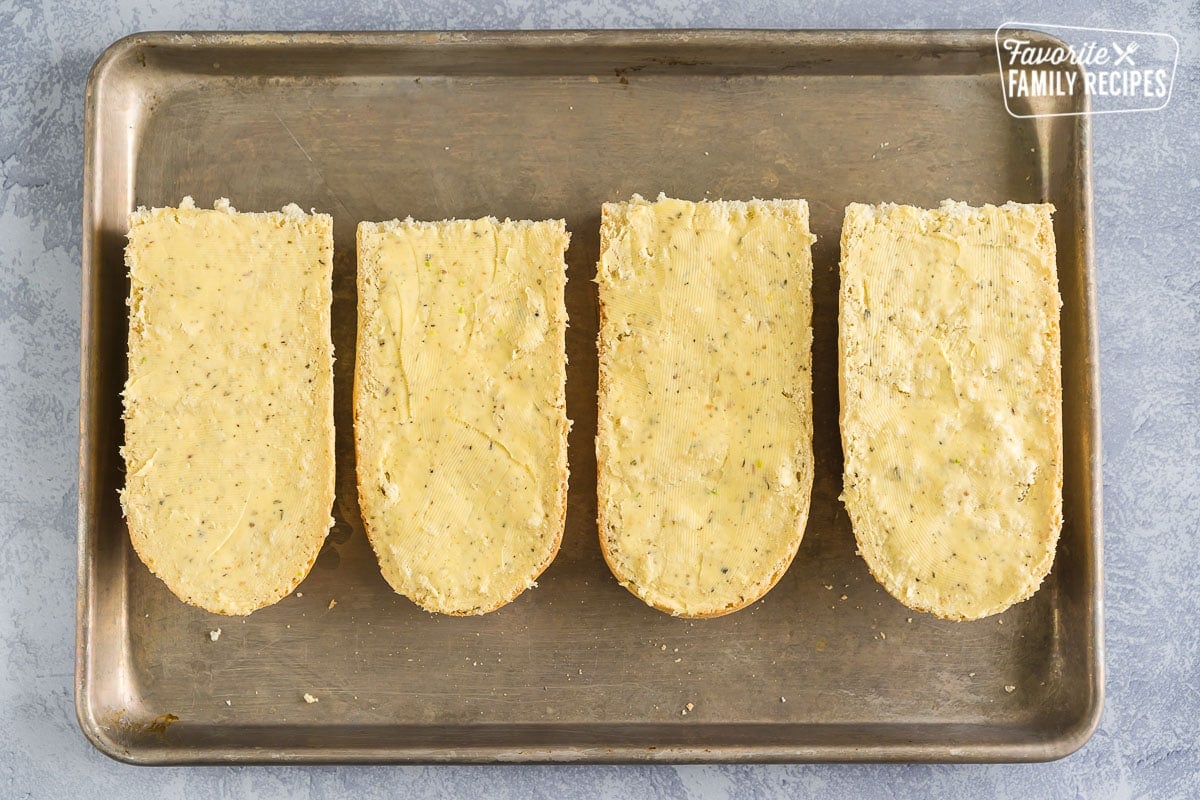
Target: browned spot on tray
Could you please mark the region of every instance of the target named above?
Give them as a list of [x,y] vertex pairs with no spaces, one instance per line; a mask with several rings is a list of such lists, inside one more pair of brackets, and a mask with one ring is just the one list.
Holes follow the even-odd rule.
[[129,733],[149,733],[164,734],[171,725],[181,719],[177,715],[170,713],[161,714],[149,720],[140,720],[130,715],[125,708],[111,710],[105,717],[107,725]]
[[164,733],[169,726],[180,719],[177,715],[167,713],[155,717],[146,727],[147,732],[160,733]]

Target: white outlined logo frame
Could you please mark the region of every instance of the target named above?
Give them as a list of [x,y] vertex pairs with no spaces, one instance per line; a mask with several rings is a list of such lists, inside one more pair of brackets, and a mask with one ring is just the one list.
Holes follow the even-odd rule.
[[[994,38],[1000,82],[1001,93],[1007,113],[1012,117],[1021,119],[1144,112],[1163,110],[1169,103],[1173,93],[1174,82],[1178,66],[1179,50],[1178,40],[1171,34],[1163,32],[1087,27],[1035,22],[1006,21],[995,28]],[[1171,69],[1166,96],[1161,104],[1153,107],[1137,108],[1091,109],[1090,97],[1085,89],[1083,95],[1085,107],[1081,110],[1060,112],[1022,114],[1014,112],[1011,106],[1005,76],[1012,66],[1006,66],[1001,46],[1001,33],[1007,29],[1041,34],[1055,39],[1063,48],[1070,47],[1055,35],[1054,30],[1085,32],[1099,34],[1121,34],[1150,37],[1158,37],[1169,40],[1174,49],[1171,59]],[[1069,65],[1078,68],[1082,74],[1086,73],[1086,67],[1079,64]]]

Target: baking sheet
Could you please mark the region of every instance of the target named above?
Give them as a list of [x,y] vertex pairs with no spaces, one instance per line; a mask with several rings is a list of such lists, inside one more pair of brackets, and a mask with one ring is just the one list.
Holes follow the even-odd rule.
[[[1015,120],[1004,111],[991,31],[840,32],[675,31],[325,34],[142,34],[116,42],[98,61],[88,82],[85,151],[77,704],[82,730],[104,753],[132,763],[542,761],[1042,760],[1065,756],[1089,738],[1103,705],[1098,392],[1087,116]],[[1062,297],[1066,522],[1054,570],[1035,597],[999,616],[973,623],[942,622],[904,608],[877,586],[856,554],[841,492],[836,369],[838,236],[848,201],[934,204],[947,197],[973,202],[1053,201]],[[814,414],[816,471],[810,519],[798,556],[775,590],[746,610],[710,621],[677,620],[645,606],[616,584],[600,556],[595,521],[596,263],[601,202],[661,192],[685,198],[803,197],[810,203],[814,233]],[[333,214],[335,222],[334,328],[338,474],[335,525],[311,574],[294,595],[245,619],[219,617],[182,604],[135,558],[119,508],[127,282],[122,256],[127,213],[137,205],[174,205],[186,193],[205,206],[225,195],[242,211],[277,209],[288,201]],[[473,619],[432,616],[392,592],[382,579],[363,532],[356,500],[350,407],[355,323],[355,225],[361,220],[486,216],[565,219],[572,234],[567,291],[571,484],[563,548],[536,588],[496,613]]]

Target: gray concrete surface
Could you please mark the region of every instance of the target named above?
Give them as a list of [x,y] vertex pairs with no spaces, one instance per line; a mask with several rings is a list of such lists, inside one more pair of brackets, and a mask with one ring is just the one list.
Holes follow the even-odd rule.
[[[1200,797],[1200,587],[1195,566],[1200,560],[1200,251],[1196,209],[1200,203],[1200,7],[1188,0],[1145,2],[985,3],[957,11],[931,0],[880,9],[850,1],[817,8],[798,3],[733,0],[569,0],[419,0],[397,4],[308,0],[190,3],[183,0],[0,2],[0,440],[6,444],[0,479],[0,797],[358,797],[688,797],[1014,797]],[[1018,766],[874,766],[335,768],[135,768],[112,762],[91,747],[77,729],[72,698],[75,568],[82,108],[86,71],[105,45],[130,32],[153,29],[380,29],[656,27],[993,27],[1006,19],[1171,32],[1180,40],[1181,56],[1173,100],[1162,112],[1099,117],[1094,122],[1095,210],[1103,395],[1108,700],[1100,730],[1080,752],[1058,763]]]

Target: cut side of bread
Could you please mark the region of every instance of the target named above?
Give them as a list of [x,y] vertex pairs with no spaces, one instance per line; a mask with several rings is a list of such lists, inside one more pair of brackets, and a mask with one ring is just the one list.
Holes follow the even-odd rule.
[[761,598],[783,575],[797,552],[807,520],[813,474],[811,378],[811,242],[807,202],[800,200],[689,202],[661,197],[654,203],[635,195],[629,202],[603,205],[598,273],[600,311],[597,457],[599,534],[602,552],[617,580],[647,604],[680,617],[713,617],[735,611]]
[[238,213],[223,199],[211,210],[200,210],[186,197],[178,208],[139,208],[131,217],[125,256],[130,278],[128,364],[124,401],[126,483],[120,497],[134,548],[142,560],[180,599],[217,614],[244,615],[287,596],[308,573],[330,527],[334,490],[333,349],[330,331],[332,264],[332,219],[326,214],[306,214],[293,204],[275,213]]
[[486,614],[508,603],[534,583],[558,552],[565,522],[568,422],[565,409],[565,253],[569,238],[564,221],[507,221],[483,220],[362,222],[358,228],[358,336],[354,397],[358,489],[363,521],[386,580],[395,590],[430,611],[454,615]]
[[1033,595],[1051,568],[1062,523],[1062,399],[1058,285],[1050,205],[969,206],[948,200],[935,210],[889,204],[848,206],[843,226],[839,326],[841,429],[844,454],[844,498],[860,553],[877,581],[905,605],[946,619],[969,620],[996,614]]

